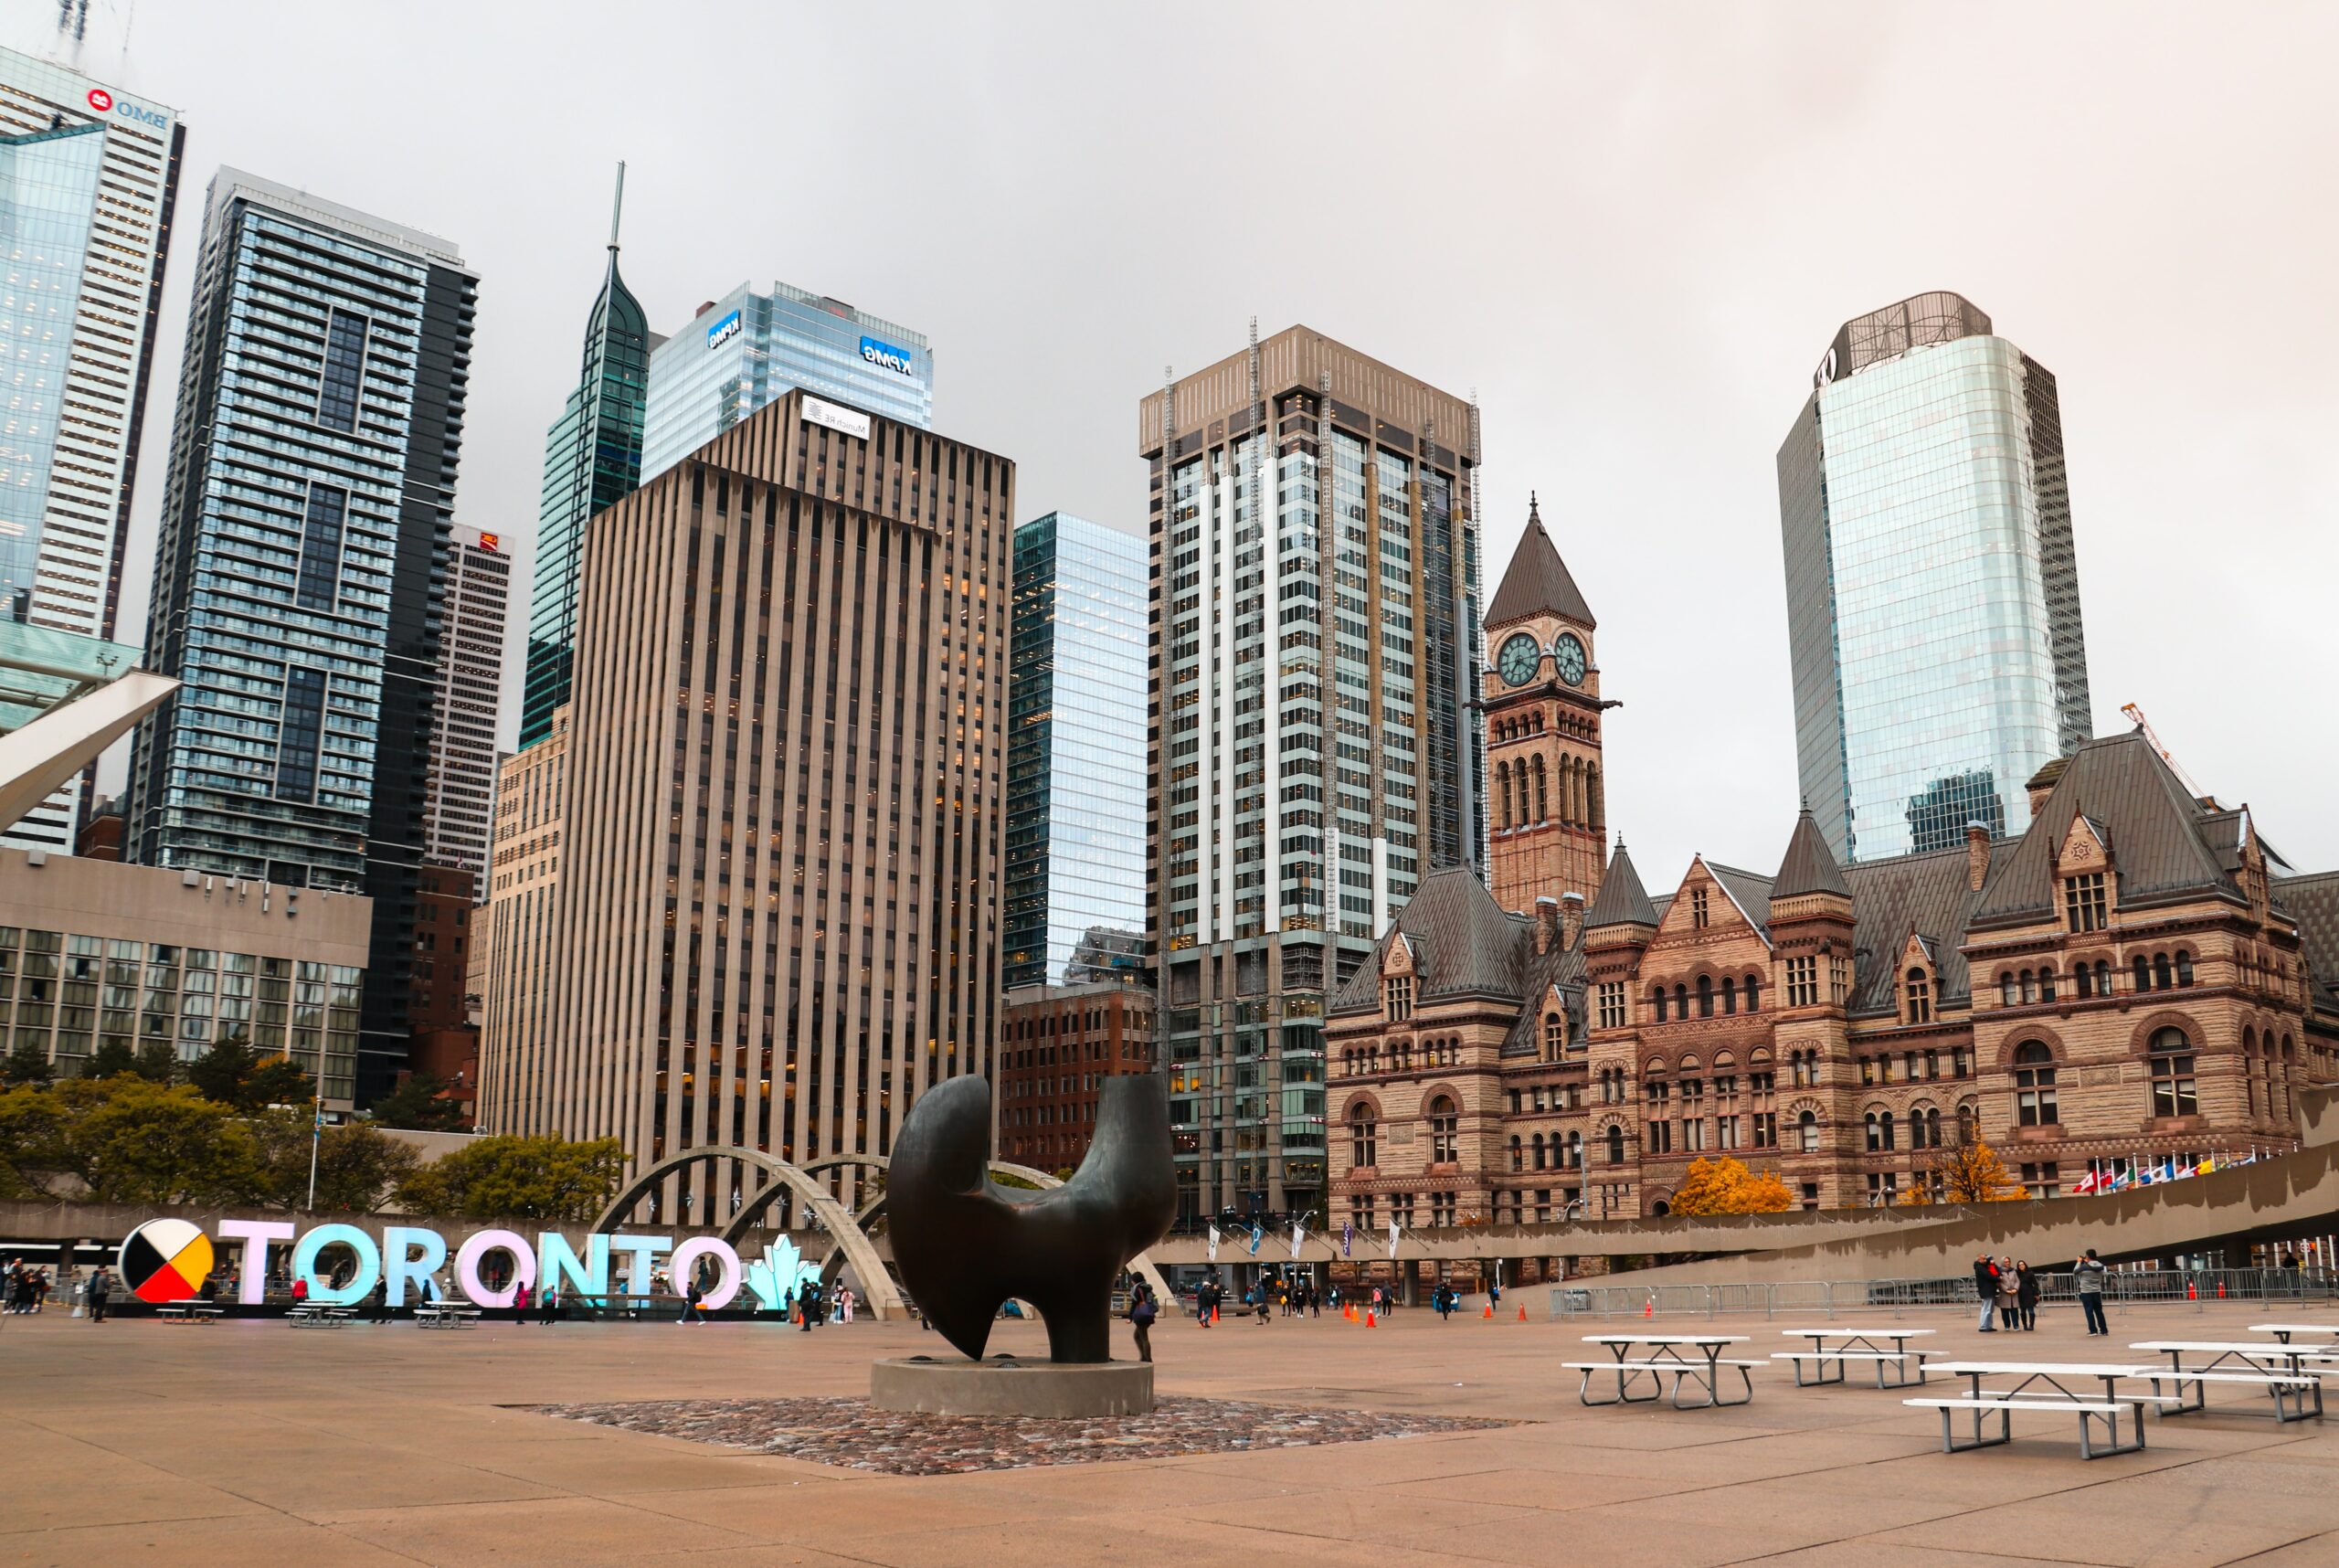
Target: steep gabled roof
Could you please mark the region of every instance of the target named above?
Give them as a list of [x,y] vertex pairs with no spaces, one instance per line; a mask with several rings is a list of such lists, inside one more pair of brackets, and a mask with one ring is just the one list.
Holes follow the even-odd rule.
[[1525,996],[1524,958],[1532,958],[1530,921],[1501,910],[1473,868],[1455,865],[1432,873],[1400,913],[1368,963],[1360,967],[1332,1001],[1329,1012],[1335,1014],[1378,1008],[1383,959],[1391,943],[1402,938],[1410,945],[1416,976],[1416,1005],[1455,995],[1484,994],[1517,1001]]
[[1771,880],[1758,874],[1706,860],[1706,867],[1757,933],[1769,939],[1768,927],[1771,902],[1774,895]]
[[1977,895],[1970,887],[1970,860],[1965,847],[1855,863],[1845,871],[1855,913],[1853,989],[1847,1003],[1853,1015],[1896,1010],[1899,961],[1912,931],[1923,940],[1934,961],[1941,1006],[1963,1001],[1969,993],[1968,968],[1961,946]]
[[2234,873],[2239,863],[2238,813],[2209,810],[2194,799],[2140,731],[2090,740],[2072,753],[2026,833],[2010,853],[1995,860],[1972,918],[1977,927],[2013,925],[2053,917],[2056,911],[2053,863],[2075,817],[2085,816],[2110,845],[2122,906],[2206,895],[2242,898]]
[[1630,859],[1620,837],[1608,867],[1603,877],[1600,891],[1586,914],[1585,929],[1632,923],[1656,927],[1659,918]]
[[1539,957],[1532,952],[1530,933],[1525,964],[1525,986],[1520,1014],[1502,1043],[1499,1053],[1502,1057],[1536,1056],[1541,1052],[1540,1022],[1545,1010],[1544,1001],[1555,988],[1560,992],[1567,1016],[1570,1039],[1581,1039],[1586,1026],[1582,1005],[1586,969],[1581,939],[1573,948],[1553,948]]
[[2328,1014],[2339,1015],[2339,871],[2283,878],[2271,884],[2272,901],[2297,924],[2302,940],[2302,958],[2310,975],[2315,1009]]
[[1803,809],[1772,886],[1771,896],[1775,900],[1813,894],[1831,894],[1848,896],[1850,889],[1841,866],[1831,852],[1807,805]]
[[1530,497],[1530,516],[1513,557],[1483,618],[1483,624],[1493,626],[1548,613],[1571,620],[1590,629],[1597,628],[1593,617],[1544,527],[1538,506]]

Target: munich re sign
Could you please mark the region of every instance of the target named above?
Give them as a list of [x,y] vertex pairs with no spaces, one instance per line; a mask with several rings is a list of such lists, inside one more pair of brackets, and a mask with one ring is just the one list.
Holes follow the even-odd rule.
[[808,395],[803,398],[802,416],[804,420],[861,439],[868,439],[872,432],[872,422],[868,415]]

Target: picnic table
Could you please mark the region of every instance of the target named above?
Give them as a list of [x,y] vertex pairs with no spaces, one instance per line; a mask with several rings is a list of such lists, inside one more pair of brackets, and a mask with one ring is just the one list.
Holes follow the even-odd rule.
[[[2080,1447],[2085,1460],[2143,1449],[2143,1406],[2171,1403],[2165,1396],[2122,1394],[2116,1391],[2116,1383],[2151,1378],[2154,1369],[2123,1364],[1953,1361],[1936,1361],[1929,1370],[1971,1380],[1969,1395],[1904,1399],[1905,1405],[1940,1410],[1944,1454],[2011,1443],[2010,1416],[2014,1410],[2063,1411],[2080,1415]],[[1955,1409],[1972,1412],[1973,1437],[1967,1442],[1954,1440],[1952,1414]],[[1984,1377],[2012,1376],[2020,1379],[2012,1388],[1984,1391]],[[2129,1414],[2133,1425],[2133,1440],[2122,1445],[2118,1436],[2121,1414]],[[2091,1422],[2104,1422],[2110,1446],[2093,1446]],[[1994,1412],[2001,1417],[1999,1436],[1984,1436],[1984,1418]],[[2067,1383],[2101,1382],[2101,1395],[2065,1386]]]
[[156,1308],[156,1316],[164,1321],[185,1323],[206,1323],[217,1320],[224,1316],[224,1309],[217,1305],[201,1301],[185,1301],[162,1305]]
[[[1772,1359],[1787,1361],[1794,1369],[1797,1387],[1846,1383],[1847,1361],[1860,1361],[1873,1363],[1879,1389],[1922,1385],[1926,1380],[1922,1354],[1908,1349],[1908,1340],[1934,1334],[1934,1330],[1894,1327],[1851,1330],[1837,1328],[1782,1330],[1783,1336],[1810,1340],[1809,1350],[1773,1352]],[[1886,1382],[1886,1364],[1896,1363],[1897,1379]],[[1833,1377],[1826,1376],[1825,1369],[1832,1361],[1838,1369]],[[1889,1350],[1879,1341],[1890,1340]],[[1805,1377],[1806,1364],[1813,1374]],[[1909,1375],[1913,1362],[1915,1376]]]
[[[1653,1402],[1662,1396],[1664,1377],[1673,1378],[1672,1404],[1678,1410],[1750,1404],[1752,1392],[1748,1370],[1765,1363],[1721,1358],[1726,1347],[1747,1342],[1748,1336],[1722,1334],[1662,1334],[1643,1332],[1582,1336],[1584,1342],[1601,1345],[1613,1358],[1607,1362],[1563,1362],[1564,1369],[1582,1371],[1579,1402],[1587,1406]],[[1738,1398],[1724,1398],[1720,1392],[1720,1368],[1728,1366],[1739,1372],[1743,1391]],[[1614,1373],[1616,1383],[1615,1397],[1594,1399],[1588,1391],[1594,1375]],[[1684,1386],[1692,1383],[1703,1387],[1707,1396],[1701,1403],[1682,1404]],[[1633,1386],[1645,1375],[1652,1383],[1647,1395],[1634,1394]],[[1637,1358],[1629,1353],[1641,1345],[1648,1349]]]
[[339,1328],[353,1320],[356,1315],[354,1308],[312,1302],[304,1302],[291,1308],[287,1314],[288,1320],[298,1326]]
[[[2168,1355],[2167,1369],[2146,1369],[2157,1391],[2160,1381],[2170,1381],[2179,1396],[2173,1408],[2164,1408],[2164,1414],[2206,1413],[2207,1383],[2243,1383],[2270,1393],[2272,1399],[2274,1418],[2282,1425],[2324,1415],[2322,1376],[2339,1373],[2339,1356],[2330,1345],[2223,1341],[2153,1340],[2131,1343],[2130,1349]],[[2188,1366],[2185,1359],[2188,1354],[2209,1358]],[[2228,1414],[2263,1414],[2243,1410],[2229,1410]],[[2188,1388],[2193,1395],[2189,1401],[2183,1398]]]
[[461,1329],[477,1327],[482,1320],[482,1313],[479,1308],[447,1301],[431,1301],[416,1306],[414,1316],[419,1327],[427,1329]]
[[2248,1332],[2271,1334],[2280,1342],[2288,1343],[2293,1334],[2308,1334],[2333,1340],[2339,1340],[2339,1324],[2265,1323],[2249,1326]]

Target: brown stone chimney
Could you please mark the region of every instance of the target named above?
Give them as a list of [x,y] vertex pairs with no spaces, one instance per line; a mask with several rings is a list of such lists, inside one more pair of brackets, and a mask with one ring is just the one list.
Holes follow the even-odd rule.
[[1581,893],[1570,892],[1561,895],[1560,903],[1561,947],[1563,951],[1574,948],[1580,939],[1585,920],[1586,900]]
[[1970,890],[1978,892],[1984,885],[1989,868],[1991,853],[1991,840],[1987,828],[1979,822],[1969,822],[1966,827],[1968,855],[1968,882]]
[[2027,789],[2030,814],[2034,820],[2038,816],[2048,797],[2060,779],[2068,763],[2068,758],[2059,757],[2048,762],[2027,781]]
[[1547,895],[1539,895],[1535,903],[1534,924],[1534,951],[1539,957],[1549,954],[1561,940],[1561,914],[1558,901]]

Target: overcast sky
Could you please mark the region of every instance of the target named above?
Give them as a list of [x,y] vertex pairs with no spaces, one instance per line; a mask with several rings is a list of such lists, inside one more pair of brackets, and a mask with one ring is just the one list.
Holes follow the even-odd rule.
[[[2339,747],[2331,617],[2339,612],[2334,171],[2339,6],[2094,5],[1054,5],[142,1],[124,54],[125,0],[97,0],[83,69],[184,114],[187,155],[140,487],[127,627],[140,627],[205,185],[227,163],[450,238],[482,277],[458,517],[517,540],[534,530],[544,433],[577,376],[579,339],[602,264],[612,165],[629,161],[623,270],[661,333],[739,281],[789,281],[926,332],[936,347],[936,427],[1017,459],[1023,515],[1061,508],[1141,531],[1145,475],[1134,451],[1139,396],[1241,347],[1249,315],[1268,334],[1300,321],[1485,407],[1487,591],[1509,556],[1532,489],[1600,622],[1613,820],[1656,890],[1672,885],[1693,851],[1768,873],[1781,855],[1797,803],[1773,456],[1841,320],[1929,288],[1963,291],[2059,379],[2098,733],[2136,700],[2201,788],[2253,806],[2268,837],[2302,870],[2339,865]],[[13,44],[42,48],[53,0],[4,0]]]

